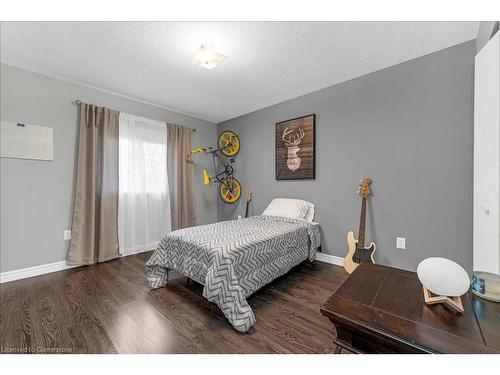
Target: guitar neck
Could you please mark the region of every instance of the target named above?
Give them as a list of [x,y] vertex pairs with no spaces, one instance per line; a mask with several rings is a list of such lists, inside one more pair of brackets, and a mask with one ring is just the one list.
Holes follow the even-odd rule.
[[247,197],[246,207],[245,212],[245,218],[247,218],[249,213],[249,205],[252,199],[252,192],[249,192],[248,196]]
[[366,213],[366,198],[362,198],[359,229],[358,238],[358,248],[364,248],[365,246],[365,233]]

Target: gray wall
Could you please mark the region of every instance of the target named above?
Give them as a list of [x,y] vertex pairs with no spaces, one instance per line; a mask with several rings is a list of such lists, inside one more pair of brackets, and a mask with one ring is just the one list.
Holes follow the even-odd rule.
[[[272,198],[279,197],[301,198],[316,203],[316,218],[323,230],[323,252],[333,255],[346,256],[346,231],[358,229],[360,200],[355,191],[361,177],[370,176],[373,180],[373,195],[368,204],[367,240],[375,241],[378,249],[375,261],[383,264],[414,270],[421,260],[430,256],[443,256],[455,260],[470,271],[472,267],[473,105],[473,72],[475,41],[465,43],[361,77],[218,124],[219,132],[228,129],[234,130],[240,137],[242,145],[236,164],[236,176],[242,184],[245,193],[251,190],[254,194],[252,208],[253,214],[260,214]],[[316,113],[316,180],[292,181],[276,181],[274,162],[274,123],[312,113]],[[218,216],[221,220],[235,217],[244,212],[244,198],[237,205],[227,205],[218,200]],[[398,250],[395,246],[395,236],[406,237],[406,250]]]
[[[1,158],[1,272],[65,260],[68,242],[63,240],[63,230],[71,228],[72,206],[75,176],[75,166],[77,131],[76,108],[70,104],[75,99],[158,120],[173,122],[189,127],[196,127],[197,131],[194,136],[194,146],[211,144],[216,137],[216,125],[211,123],[142,103],[2,64],[1,69],[1,120],[24,122],[53,127],[54,131],[54,160],[50,162]],[[216,192],[215,187],[208,188],[202,185],[201,174],[202,164],[210,161],[199,158],[196,165],[196,195],[198,223],[202,224],[217,221]]]

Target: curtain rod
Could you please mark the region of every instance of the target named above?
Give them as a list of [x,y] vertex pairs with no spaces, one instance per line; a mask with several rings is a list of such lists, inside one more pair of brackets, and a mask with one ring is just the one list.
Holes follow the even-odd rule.
[[[82,104],[82,103],[83,102],[78,99],[71,102],[71,104],[75,106],[78,106]],[[191,128],[193,132],[195,132],[198,130],[195,128]]]

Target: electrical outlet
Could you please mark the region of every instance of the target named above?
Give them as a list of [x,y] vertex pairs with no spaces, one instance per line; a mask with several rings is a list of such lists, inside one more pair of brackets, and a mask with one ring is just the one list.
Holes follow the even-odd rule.
[[396,237],[396,248],[401,249],[406,249],[406,239],[401,237]]
[[238,215],[238,220],[241,220],[242,218],[242,216],[240,215]]
[[64,230],[64,240],[70,240],[71,238],[71,230]]

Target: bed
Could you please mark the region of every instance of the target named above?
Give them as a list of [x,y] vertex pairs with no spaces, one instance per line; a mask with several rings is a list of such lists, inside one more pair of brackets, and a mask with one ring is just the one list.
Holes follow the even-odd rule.
[[169,270],[174,270],[204,285],[203,296],[209,301],[217,304],[233,327],[240,332],[247,332],[255,323],[255,315],[245,299],[256,291],[276,278],[285,274],[293,267],[306,260],[313,261],[320,242],[319,225],[301,218],[297,218],[281,216],[266,209],[263,214],[239,220],[224,221],[212,224],[186,228],[169,233],[162,238],[159,245],[146,264],[147,281],[151,289],[163,287],[168,283]]

